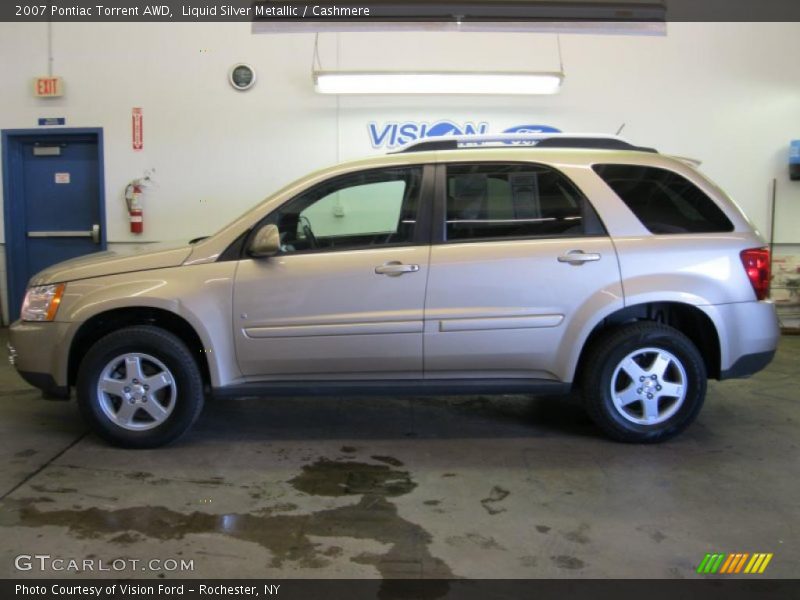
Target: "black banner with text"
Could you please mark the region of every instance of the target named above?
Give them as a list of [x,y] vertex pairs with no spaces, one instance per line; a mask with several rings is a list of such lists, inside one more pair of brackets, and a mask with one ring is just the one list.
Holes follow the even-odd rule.
[[21,22],[51,21],[56,22],[210,22],[325,23],[349,22],[362,24],[388,22],[419,23],[443,22],[466,27],[472,23],[569,22],[760,21],[800,21],[800,3],[796,0],[617,0],[588,2],[576,0],[458,1],[449,2],[420,0],[350,2],[321,1],[314,3],[270,0],[172,1],[117,0],[104,4],[99,0],[12,0],[0,3],[0,21]]
[[108,600],[127,600],[135,598],[178,598],[182,600],[276,598],[283,600],[363,600],[440,599],[467,600],[606,600],[638,599],[645,597],[649,600],[701,600],[738,600],[745,599],[774,600],[800,597],[800,580],[737,579],[710,578],[690,580],[427,580],[142,580],[125,581],[103,580],[5,580],[0,583],[0,597],[5,600],[26,598],[42,600],[81,600],[93,598]]

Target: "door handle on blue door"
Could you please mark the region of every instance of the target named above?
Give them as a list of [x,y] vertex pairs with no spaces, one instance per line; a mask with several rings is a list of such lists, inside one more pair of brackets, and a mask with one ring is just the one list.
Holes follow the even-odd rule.
[[398,261],[391,261],[393,262],[388,262],[381,266],[375,267],[375,273],[381,275],[393,276],[394,277],[402,275],[406,273],[418,272],[420,268],[418,264],[404,264]]
[[574,265],[582,265],[582,263],[599,261],[601,257],[600,253],[586,253],[580,250],[573,250],[564,255],[558,257],[557,260],[562,263],[568,263]]
[[85,231],[64,230],[42,231],[27,231],[27,238],[91,238],[95,244],[99,244],[101,240],[100,233],[100,224],[94,224],[91,230]]

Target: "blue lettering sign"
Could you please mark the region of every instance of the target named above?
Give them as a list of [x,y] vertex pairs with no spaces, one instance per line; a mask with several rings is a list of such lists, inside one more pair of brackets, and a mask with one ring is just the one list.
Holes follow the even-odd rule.
[[[432,123],[413,121],[377,123],[373,122],[368,123],[368,132],[371,145],[376,149],[394,149],[425,138],[463,135],[479,135],[489,133],[489,124],[485,122],[465,122],[460,124],[449,120],[443,120]],[[552,126],[530,124],[532,125],[519,125],[505,129],[502,133],[558,133],[562,131]],[[507,144],[527,144],[532,142],[511,142]]]

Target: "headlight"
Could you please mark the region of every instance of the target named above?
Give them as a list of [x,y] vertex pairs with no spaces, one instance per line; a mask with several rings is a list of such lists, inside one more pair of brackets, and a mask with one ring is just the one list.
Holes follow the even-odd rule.
[[21,310],[21,319],[24,321],[53,321],[56,315],[65,287],[65,283],[52,285],[40,286],[29,288],[26,293]]

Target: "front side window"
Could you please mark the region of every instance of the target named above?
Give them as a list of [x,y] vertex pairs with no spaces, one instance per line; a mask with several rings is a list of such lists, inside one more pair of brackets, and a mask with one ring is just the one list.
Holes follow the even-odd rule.
[[587,233],[588,220],[592,221],[588,229],[602,228],[593,213],[587,218],[587,212],[592,212],[584,197],[566,176],[546,166],[529,164],[460,164],[447,166],[446,238],[451,241],[464,241],[476,239],[494,239],[583,235]]
[[678,173],[665,169],[635,165],[611,164],[598,164],[592,168],[605,181],[651,233],[663,234],[730,232],[734,229],[732,223],[712,199],[693,183]]
[[414,239],[422,176],[422,167],[411,167],[368,171],[337,178],[317,186],[295,198],[270,215],[267,221],[277,225],[281,235],[282,253],[314,251],[357,249],[381,245],[411,243]]

